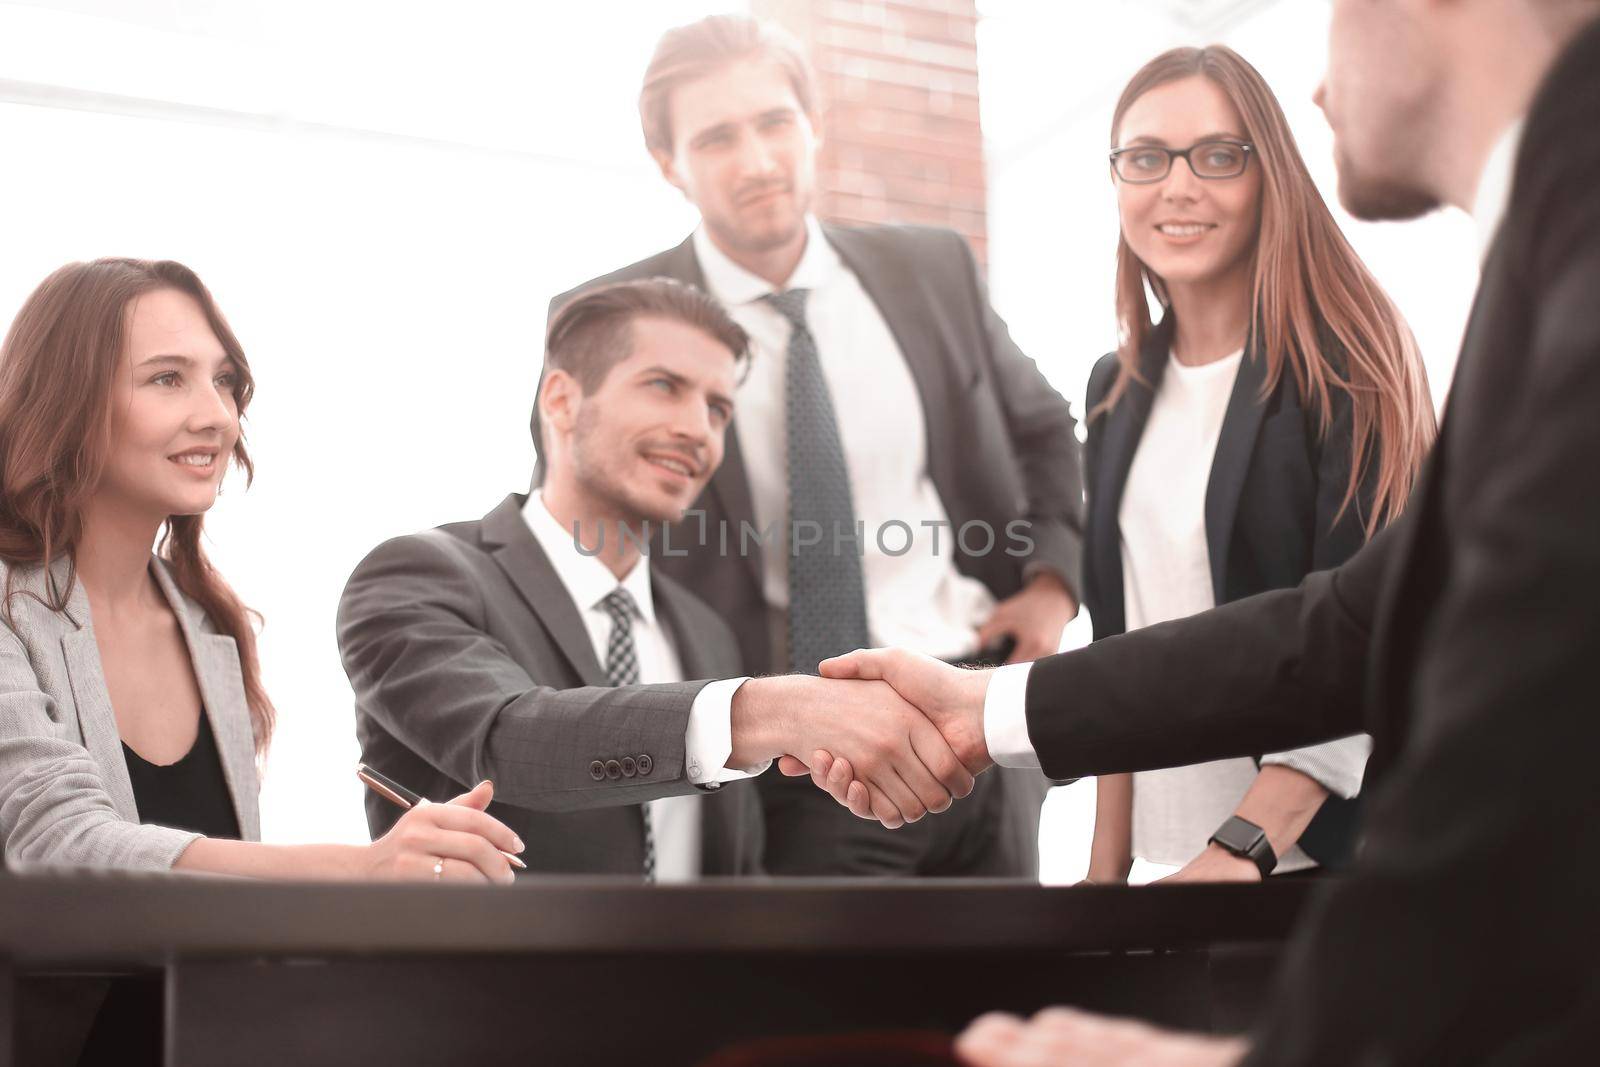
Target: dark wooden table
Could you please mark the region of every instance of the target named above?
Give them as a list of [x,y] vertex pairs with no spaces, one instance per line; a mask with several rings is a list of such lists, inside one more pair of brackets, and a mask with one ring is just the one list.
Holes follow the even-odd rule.
[[87,874],[68,877],[0,877],[0,1065],[6,1064],[27,983],[67,974],[159,975],[164,984],[164,1029],[168,1064],[472,1063],[689,1065],[733,1041],[760,1036],[873,1028],[956,1029],[991,1007],[1027,1013],[1050,1003],[1069,1003],[1189,1028],[1227,1030],[1243,1027],[1263,997],[1281,943],[1314,883],[1133,888],[1053,888],[1003,883],[712,882],[669,888],[590,879],[525,880],[510,888],[275,884],[167,877]]

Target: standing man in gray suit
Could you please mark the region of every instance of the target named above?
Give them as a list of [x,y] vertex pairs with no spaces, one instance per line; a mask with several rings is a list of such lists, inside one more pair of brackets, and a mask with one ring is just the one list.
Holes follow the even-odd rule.
[[[739,393],[739,415],[725,461],[686,524],[671,531],[671,543],[687,551],[660,566],[698,592],[735,628],[748,669],[814,671],[824,658],[862,646],[903,645],[949,660],[1030,660],[1056,651],[1063,627],[1077,611],[1082,499],[1079,448],[1068,406],[1014,343],[988,301],[975,259],[962,237],[947,230],[910,227],[846,228],[820,224],[814,215],[816,92],[801,48],[777,27],[743,16],[716,16],[666,33],[645,75],[639,106],[647,144],[663,175],[699,209],[703,223],[681,245],[580,287],[665,275],[707,289],[753,337],[759,356]],[[767,867],[776,874],[1037,876],[1039,811],[1047,783],[1021,772],[981,779],[975,797],[951,816],[892,834],[853,819],[813,788],[771,775],[761,781],[768,824]]]
[[[716,303],[691,287],[660,279],[612,286],[571,302],[550,327],[537,423],[549,469],[541,490],[507,499],[482,519],[398,538],[378,547],[354,570],[340,603],[338,633],[343,662],[356,694],[358,733],[365,761],[427,796],[449,796],[486,777],[497,783],[493,813],[528,844],[523,859],[533,871],[634,874],[665,881],[758,872],[763,828],[751,778],[782,754],[808,757],[832,738],[874,761],[880,798],[914,818],[969,792],[973,781],[931,724],[887,689],[806,677],[741,679],[736,641],[720,618],[643,554],[650,525],[680,518],[721,461],[738,375],[746,364],[747,336]],[[368,801],[369,826],[380,835],[401,812],[375,796]]]

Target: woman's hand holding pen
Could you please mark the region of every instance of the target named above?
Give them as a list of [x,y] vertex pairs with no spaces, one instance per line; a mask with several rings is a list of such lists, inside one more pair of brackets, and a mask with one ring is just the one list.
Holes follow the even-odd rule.
[[473,789],[447,803],[421,804],[408,810],[388,833],[364,849],[362,877],[383,879],[424,880],[511,884],[515,877],[510,862],[503,853],[521,853],[525,846],[512,830],[485,812],[493,796],[493,784],[486,780]]

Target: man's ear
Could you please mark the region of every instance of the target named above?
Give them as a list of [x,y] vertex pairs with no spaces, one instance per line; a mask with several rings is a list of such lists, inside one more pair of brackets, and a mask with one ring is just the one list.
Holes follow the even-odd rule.
[[825,139],[817,115],[802,110],[802,113],[811,129],[813,152],[821,152]]
[[574,427],[582,398],[582,390],[579,382],[569,373],[560,369],[548,369],[538,397],[541,421],[546,433],[560,435],[570,433]]
[[687,197],[688,195],[684,182],[675,163],[675,154],[669,151],[658,149],[650,149],[651,155],[664,179]]

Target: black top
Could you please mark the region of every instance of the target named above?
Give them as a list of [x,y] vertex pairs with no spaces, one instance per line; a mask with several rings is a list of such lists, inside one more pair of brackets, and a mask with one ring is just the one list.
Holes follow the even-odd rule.
[[239,839],[241,833],[208,717],[202,708],[196,740],[188,753],[171,765],[155,765],[143,759],[124,742],[122,747],[141,823],[154,824],[199,833],[209,837]]

